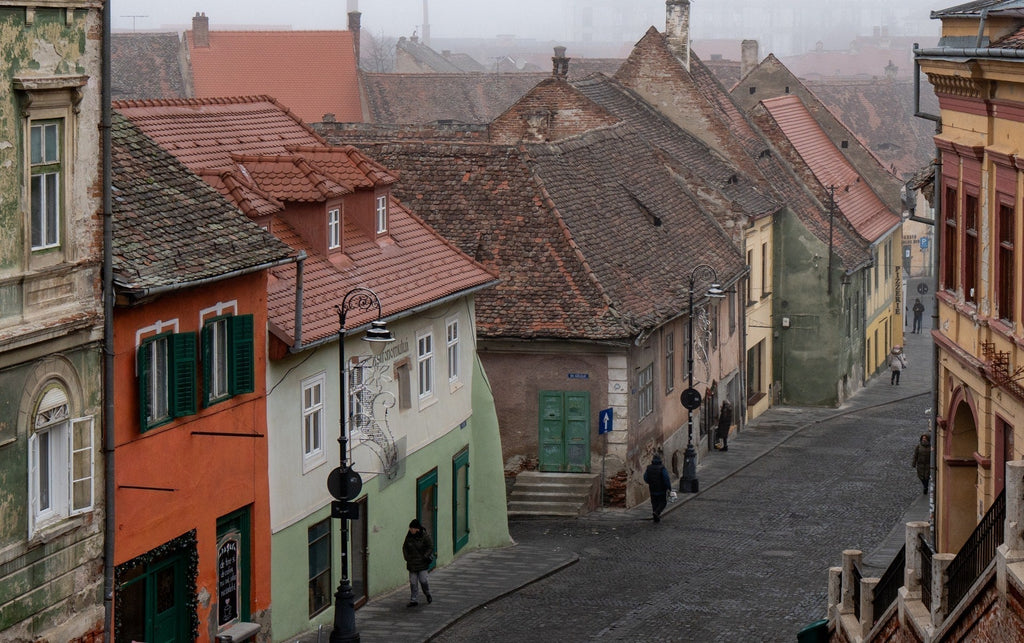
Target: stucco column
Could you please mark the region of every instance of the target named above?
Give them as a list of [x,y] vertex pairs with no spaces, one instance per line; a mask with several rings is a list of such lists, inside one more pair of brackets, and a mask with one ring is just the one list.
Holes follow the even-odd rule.
[[937,553],[933,556],[932,565],[932,607],[931,611],[932,621],[932,626],[937,628],[942,624],[948,614],[949,609],[948,602],[948,588],[946,576],[946,569],[955,557],[955,554],[945,553]]
[[914,521],[906,523],[904,580],[903,585],[907,592],[909,598],[921,598],[921,580],[922,558],[918,550],[919,536],[927,537],[930,527],[929,523],[925,521]]
[[840,609],[840,614],[852,614],[854,611],[853,599],[855,591],[854,582],[854,567],[860,565],[863,555],[861,550],[844,550],[842,554],[843,558],[842,567],[842,595]]
[[828,595],[827,602],[827,615],[830,620],[838,617],[842,596],[842,567],[830,567],[828,571],[828,578],[827,591]]
[[869,633],[872,628],[874,620],[874,597],[875,589],[880,579],[873,577],[871,578],[861,578],[860,608],[860,636],[864,637]]

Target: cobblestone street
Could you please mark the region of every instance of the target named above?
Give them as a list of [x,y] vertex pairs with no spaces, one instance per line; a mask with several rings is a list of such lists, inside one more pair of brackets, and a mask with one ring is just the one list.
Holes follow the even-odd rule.
[[[918,435],[926,430],[930,393],[886,403],[903,387],[891,388],[886,378],[871,385],[882,397],[877,405],[814,423],[824,410],[793,410],[785,425],[758,429],[790,432],[796,425],[806,425],[763,456],[665,515],[660,524],[615,512],[599,512],[577,520],[541,520],[512,522],[512,535],[519,544],[565,549],[578,555],[580,562],[468,615],[434,640],[451,641],[627,640],[632,641],[794,641],[800,628],[825,616],[827,568],[840,564],[842,549],[862,549],[866,554],[878,547],[912,502],[920,498],[920,485],[909,462]],[[738,439],[727,454],[711,454],[708,459],[732,457],[741,446]],[[917,376],[926,377],[927,361],[919,358]]]

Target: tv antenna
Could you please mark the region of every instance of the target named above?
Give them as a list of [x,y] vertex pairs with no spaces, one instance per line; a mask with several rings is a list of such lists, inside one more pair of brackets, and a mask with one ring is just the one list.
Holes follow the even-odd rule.
[[136,18],[148,18],[148,15],[123,15],[119,17],[126,18],[132,18],[132,32],[134,33],[136,30]]

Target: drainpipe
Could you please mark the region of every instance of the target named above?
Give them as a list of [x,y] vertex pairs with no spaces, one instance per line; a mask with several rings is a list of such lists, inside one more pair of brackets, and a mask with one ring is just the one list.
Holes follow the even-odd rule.
[[[914,82],[913,86],[914,112],[913,116],[933,121],[941,125],[941,116],[937,115],[929,114],[922,112],[920,106],[920,65],[918,56],[921,52],[918,42],[913,44],[914,60]],[[937,129],[940,127],[937,124]]]
[[296,282],[294,332],[294,342],[292,348],[292,352],[298,352],[302,346],[302,314],[304,266],[304,261],[306,257],[305,252],[301,252],[296,264]]
[[111,76],[111,3],[107,2],[102,7],[101,115],[102,193],[103,246],[102,281],[104,332],[103,352],[103,435],[104,471],[104,560],[103,564],[104,628],[104,642],[111,643],[113,629],[115,504],[115,496],[114,373],[114,358],[113,315],[114,301],[112,259],[112,237],[113,233],[111,175],[111,103],[110,98]]

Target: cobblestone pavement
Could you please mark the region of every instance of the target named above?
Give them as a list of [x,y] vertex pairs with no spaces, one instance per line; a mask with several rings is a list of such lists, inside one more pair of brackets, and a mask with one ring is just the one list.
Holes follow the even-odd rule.
[[[511,524],[513,538],[520,544],[574,553],[580,562],[470,613],[433,640],[443,641],[793,641],[801,628],[825,615],[827,568],[840,564],[842,550],[852,548],[870,552],[881,545],[909,506],[922,505],[920,487],[909,461],[918,436],[927,429],[931,397],[925,382],[930,378],[925,335],[907,335],[912,366],[901,387],[890,387],[887,375],[874,378],[859,405],[845,411],[810,409],[775,416],[806,425],[794,433],[792,424],[776,429],[786,435],[762,456],[667,511],[659,525],[650,521],[648,511],[599,512],[585,519],[519,521]],[[743,440],[730,441],[730,454],[712,454],[707,458],[728,458]]]

